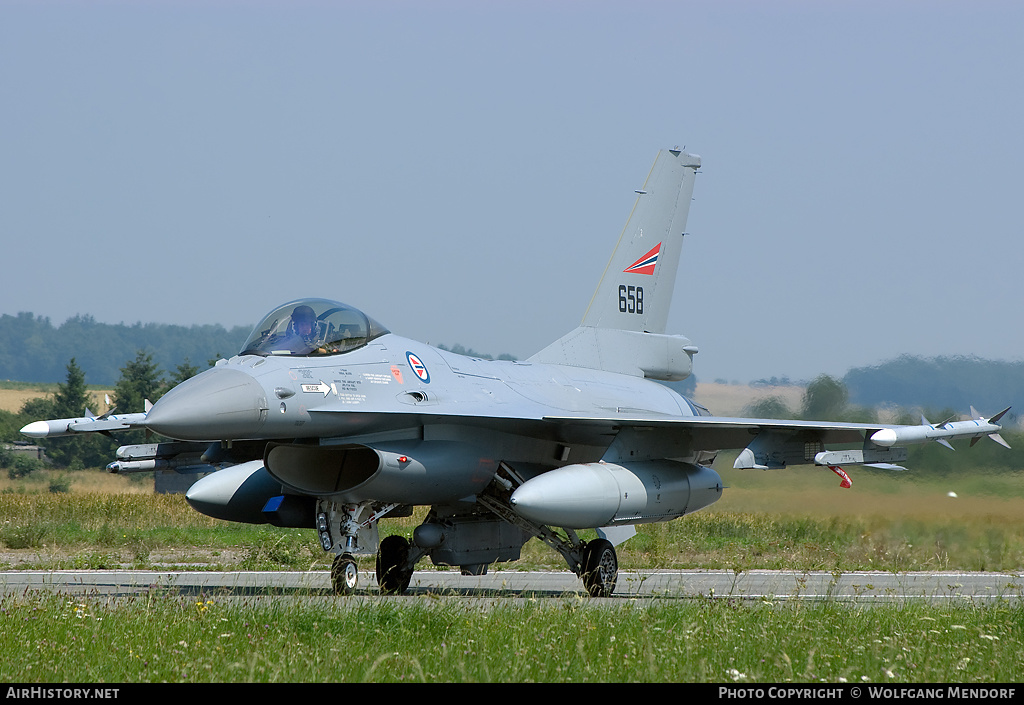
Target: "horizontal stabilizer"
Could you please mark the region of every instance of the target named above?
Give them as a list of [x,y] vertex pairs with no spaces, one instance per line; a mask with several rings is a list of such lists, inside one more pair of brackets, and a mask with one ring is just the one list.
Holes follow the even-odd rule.
[[528,362],[573,366],[668,381],[679,381],[689,376],[692,369],[692,357],[698,349],[686,337],[679,336],[590,327],[579,327],[530,358]]

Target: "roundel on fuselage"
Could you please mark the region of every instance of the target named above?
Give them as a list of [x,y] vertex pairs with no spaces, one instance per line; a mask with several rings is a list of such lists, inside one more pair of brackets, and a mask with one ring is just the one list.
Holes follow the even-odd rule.
[[413,372],[420,380],[426,384],[429,384],[430,380],[430,376],[426,366],[414,352],[406,352],[408,363]]

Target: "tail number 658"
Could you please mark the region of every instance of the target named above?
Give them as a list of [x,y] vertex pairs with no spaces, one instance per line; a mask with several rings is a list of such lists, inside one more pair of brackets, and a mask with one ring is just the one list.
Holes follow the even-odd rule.
[[619,311],[625,313],[643,314],[644,304],[644,292],[642,287],[638,286],[632,286],[620,285],[618,289]]

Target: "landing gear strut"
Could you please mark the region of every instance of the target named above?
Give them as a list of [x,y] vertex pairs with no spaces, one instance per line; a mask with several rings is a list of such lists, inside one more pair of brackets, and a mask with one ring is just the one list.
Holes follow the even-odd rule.
[[377,523],[380,518],[397,507],[397,504],[382,505],[371,502],[363,502],[356,504],[346,504],[322,499],[318,501],[315,524],[322,549],[336,553],[331,570],[331,585],[338,595],[348,595],[356,590],[358,583],[358,573],[354,555],[371,555],[378,545],[378,534]]
[[606,539],[599,538],[589,542],[582,541],[572,529],[563,529],[565,538],[549,527],[531,522],[518,515],[511,507],[508,500],[515,488],[523,484],[523,480],[510,466],[502,462],[491,485],[477,497],[478,503],[505,521],[536,537],[556,550],[562,555],[570,569],[581,578],[589,594],[594,597],[610,597],[616,587],[618,567],[616,552],[612,543]]

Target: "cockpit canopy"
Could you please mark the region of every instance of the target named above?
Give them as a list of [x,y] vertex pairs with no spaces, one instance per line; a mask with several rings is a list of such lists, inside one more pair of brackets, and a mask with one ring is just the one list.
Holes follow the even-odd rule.
[[321,356],[345,353],[363,346],[371,340],[390,332],[381,325],[358,310],[342,303],[323,299],[302,299],[285,304],[268,314],[255,328],[243,346],[240,355],[258,355]]

